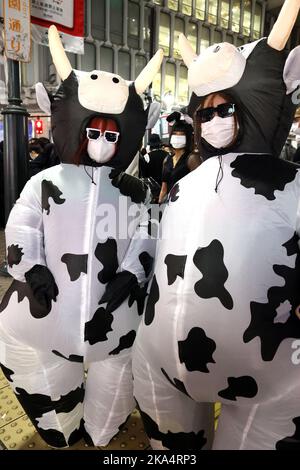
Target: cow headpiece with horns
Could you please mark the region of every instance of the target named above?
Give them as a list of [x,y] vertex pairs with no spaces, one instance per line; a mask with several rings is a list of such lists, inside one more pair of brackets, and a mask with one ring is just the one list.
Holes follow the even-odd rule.
[[[157,52],[141,72],[134,82],[128,82],[118,75],[102,71],[82,72],[78,73],[73,70],[64,50],[56,27],[52,25],[49,29],[49,43],[51,55],[58,74],[62,80],[62,84],[54,95],[50,95],[41,83],[36,84],[36,92],[38,104],[43,111],[51,115],[51,122],[53,138],[56,148],[63,163],[71,163],[79,147],[81,139],[85,134],[85,129],[92,118],[96,116],[114,120],[117,124],[120,136],[116,153],[107,165],[122,170],[127,168],[137,152],[146,128],[152,128],[158,118],[159,110],[159,103],[153,103],[145,110],[140,96],[152,81],[159,69],[163,58],[163,50],[158,50]],[[93,161],[86,155],[82,163],[101,166]]]
[[216,92],[228,93],[235,101],[239,110],[240,126],[239,136],[235,144],[231,148],[215,149],[202,139],[202,150],[204,158],[231,152],[264,153],[279,155],[289,132],[297,103],[297,95],[298,91],[294,93],[300,83],[300,46],[296,47],[287,57],[287,53],[284,49],[296,20],[300,6],[300,0],[286,0],[269,36],[260,40],[237,48],[233,45],[225,42],[211,46],[197,57],[187,39],[182,34],[179,39],[179,45],[182,57],[188,68],[188,80],[190,88],[193,92],[189,106],[189,113],[191,117],[206,95]]

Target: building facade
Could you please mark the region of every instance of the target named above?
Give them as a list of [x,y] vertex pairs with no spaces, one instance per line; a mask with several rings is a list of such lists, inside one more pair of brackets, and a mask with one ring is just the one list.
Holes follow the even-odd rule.
[[[165,55],[161,70],[155,79],[151,92],[154,97],[162,102],[162,109],[169,110],[174,106],[182,106],[188,103],[187,70],[181,59],[178,47],[178,36],[183,31],[198,54],[211,44],[226,41],[238,46],[261,37],[264,28],[266,4],[266,0],[85,0],[85,55],[67,54],[74,69],[85,70],[99,69],[119,74],[127,80],[134,80],[154,52],[161,46]],[[48,47],[32,43],[32,61],[28,64],[22,64],[22,84],[24,104],[31,113],[39,113],[35,99],[34,84],[41,80],[48,88],[53,89],[58,85],[56,72],[52,62]]]

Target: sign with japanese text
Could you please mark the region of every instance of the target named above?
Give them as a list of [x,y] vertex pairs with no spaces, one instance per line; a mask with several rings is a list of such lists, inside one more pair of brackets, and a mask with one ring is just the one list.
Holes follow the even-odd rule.
[[84,0],[31,0],[32,39],[39,44],[48,45],[48,29],[50,25],[55,24],[59,32],[65,50],[75,53],[79,53],[83,54],[84,50]]
[[30,29],[30,0],[3,0],[4,14],[4,26],[5,48],[5,53],[7,58],[19,61],[28,62],[30,61],[30,48],[31,44]]

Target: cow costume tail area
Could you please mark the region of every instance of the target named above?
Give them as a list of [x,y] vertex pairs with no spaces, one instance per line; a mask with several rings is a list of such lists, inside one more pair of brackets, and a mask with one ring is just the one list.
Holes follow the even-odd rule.
[[159,111],[155,103],[145,110],[141,96],[160,67],[163,53],[159,50],[132,84],[117,75],[100,71],[78,72],[72,70],[55,27],[49,28],[49,44],[54,63],[63,83],[54,95],[49,95],[41,83],[37,85],[37,96],[40,107],[51,116],[54,142],[62,163],[36,175],[27,183],[10,215],[6,229],[7,254],[9,270],[14,279],[0,306],[0,361],[4,374],[35,427],[47,443],[56,447],[64,447],[72,444],[83,436],[90,437],[95,445],[107,445],[134,408],[131,362],[131,349],[142,313],[156,242],[148,235],[148,191],[140,181],[124,172],[138,151],[146,128],[154,126]]
[[[202,129],[198,140],[204,163],[173,187],[162,220],[162,238],[158,243],[154,273],[143,321],[140,325],[135,343],[133,356],[134,390],[152,446],[158,449],[287,449],[300,450],[300,318],[299,314],[300,294],[300,166],[277,158],[287,137],[296,107],[300,74],[300,46],[288,53],[284,49],[299,11],[300,0],[286,0],[269,37],[238,48],[226,43],[211,46],[197,57],[183,35],[180,40],[181,53],[188,68],[189,85],[193,91],[189,107],[191,115],[195,112],[196,130]],[[220,143],[220,136],[236,109],[238,132],[232,144]],[[203,102],[220,92],[228,96],[225,117],[223,108]],[[215,432],[212,407],[215,402],[221,402],[221,415]],[[201,118],[201,127],[196,121]]]

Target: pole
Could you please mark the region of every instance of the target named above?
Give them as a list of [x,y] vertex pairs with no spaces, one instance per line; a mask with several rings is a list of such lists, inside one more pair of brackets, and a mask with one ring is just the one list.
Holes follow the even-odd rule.
[[5,214],[5,223],[6,223],[10,212],[13,206],[20,194],[28,178],[28,112],[22,105],[20,89],[20,83],[19,62],[11,59],[7,59],[8,81],[8,105],[3,109],[2,113],[4,117],[4,192]]

